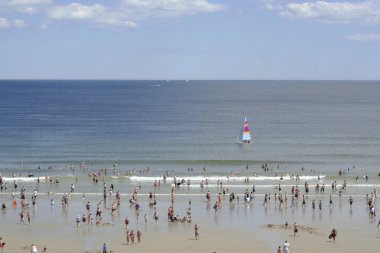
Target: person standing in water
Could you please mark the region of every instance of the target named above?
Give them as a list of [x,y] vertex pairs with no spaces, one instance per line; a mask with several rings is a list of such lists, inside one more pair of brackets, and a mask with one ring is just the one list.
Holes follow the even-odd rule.
[[329,201],[329,206],[331,209],[331,205],[334,209],[334,205],[332,200],[332,196],[330,194]]
[[142,234],[140,230],[137,230],[137,236],[138,242],[139,244],[141,240],[141,236]]
[[298,226],[296,222],[295,222],[293,226],[294,230],[294,235],[295,237],[298,233]]
[[195,235],[195,239],[198,240],[199,238],[199,227],[196,223],[194,227]]

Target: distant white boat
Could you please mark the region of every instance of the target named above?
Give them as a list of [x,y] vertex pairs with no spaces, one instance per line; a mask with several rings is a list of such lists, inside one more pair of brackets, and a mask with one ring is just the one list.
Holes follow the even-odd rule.
[[247,117],[245,117],[243,128],[241,130],[239,136],[238,134],[237,142],[240,143],[249,143],[251,142],[251,138],[250,129],[249,129]]

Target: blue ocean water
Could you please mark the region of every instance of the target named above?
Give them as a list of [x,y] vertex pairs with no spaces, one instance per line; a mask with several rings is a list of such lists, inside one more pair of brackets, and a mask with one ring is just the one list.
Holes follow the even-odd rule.
[[[297,170],[302,166],[327,172],[354,166],[365,168],[368,173],[377,173],[380,166],[380,82],[360,81],[148,81],[30,81],[2,80],[0,84],[0,167],[18,169],[23,161],[25,168],[34,169],[38,166],[77,164],[82,162],[111,165],[115,162],[125,167],[146,166],[158,167],[162,169],[185,169],[190,166],[199,168],[205,166],[215,171],[228,172],[237,167],[243,168],[246,164],[259,167],[265,162]],[[235,140],[247,115],[253,139],[251,145],[238,145]]]
[[[296,221],[300,224],[317,227],[322,231],[333,224],[341,231],[352,229],[372,235],[368,226],[374,227],[374,219],[369,219],[364,196],[379,190],[380,180],[378,176],[380,157],[380,82],[346,81],[108,81],[4,81],[0,82],[0,168],[2,187],[0,201],[12,205],[11,191],[15,191],[18,200],[18,190],[25,186],[28,200],[34,190],[38,191],[38,205],[32,207],[34,229],[26,229],[17,225],[20,207],[1,211],[0,222],[10,238],[16,235],[28,244],[36,238],[50,239],[70,235],[79,238],[85,250],[93,252],[95,245],[102,245],[104,238],[115,238],[113,245],[118,245],[124,232],[124,217],[136,215],[135,208],[128,201],[130,193],[139,187],[139,203],[151,221],[155,209],[149,207],[148,193],[154,191],[158,204],[157,209],[162,216],[158,224],[140,224],[132,217],[132,227],[143,229],[143,233],[192,231],[192,224],[181,226],[167,222],[165,214],[170,201],[174,178],[186,180],[185,186],[175,188],[175,205],[177,214],[183,215],[189,200],[193,201],[193,219],[204,228],[241,229],[258,234],[271,245],[280,240],[261,228],[265,225]],[[112,226],[96,226],[91,230],[74,233],[76,215],[87,212],[83,204],[90,200],[93,211],[98,203],[103,202],[104,222]],[[290,208],[291,190],[296,184],[305,195],[308,203],[308,208]],[[250,145],[242,145],[235,142],[247,115],[253,139]],[[116,215],[108,215],[116,190],[122,193],[121,206]],[[223,196],[220,214],[214,215],[212,203],[226,189],[228,196]],[[71,193],[69,208],[59,205],[63,193],[70,191],[73,184],[76,192]],[[276,204],[275,195],[281,193],[289,194],[289,202],[282,207]],[[324,209],[316,214],[309,206],[312,199],[323,201]],[[254,201],[243,203],[243,193],[255,189]],[[339,188],[347,181],[348,185],[341,197],[338,191],[329,187],[336,180]],[[103,200],[103,189],[115,185],[114,194]],[[272,194],[272,205],[262,206],[264,194]],[[229,192],[240,196],[240,202],[228,203]],[[327,186],[326,194],[316,189],[316,184]],[[354,208],[349,207],[348,196],[355,197]],[[205,201],[205,195],[209,191],[213,194],[212,201]],[[328,208],[329,194],[337,207]],[[268,163],[270,171],[265,172],[261,169],[262,163]],[[348,167],[349,171],[340,177],[337,172]],[[166,170],[170,170],[166,183],[162,176]],[[311,192],[303,191],[307,181]],[[200,182],[207,179],[209,183],[201,187]],[[117,173],[113,173],[114,163],[118,164]],[[99,175],[99,183],[93,181],[95,175]],[[32,172],[35,177],[28,177],[27,172]],[[155,181],[161,182],[158,187],[153,186]],[[291,175],[299,174],[300,181]],[[125,177],[134,167],[135,172]],[[369,181],[362,177],[369,174]],[[83,162],[84,169],[78,167]]]

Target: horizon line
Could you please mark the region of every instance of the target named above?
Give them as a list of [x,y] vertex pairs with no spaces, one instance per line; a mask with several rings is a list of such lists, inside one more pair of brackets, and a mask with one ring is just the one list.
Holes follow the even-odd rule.
[[164,81],[168,82],[173,81],[193,82],[202,81],[275,81],[279,82],[284,81],[335,81],[339,82],[344,81],[357,82],[361,81],[374,82],[379,82],[380,79],[117,79],[119,78],[111,79],[113,78],[105,79],[101,78],[97,79],[85,78],[29,78],[31,79],[25,78],[0,78],[0,81]]

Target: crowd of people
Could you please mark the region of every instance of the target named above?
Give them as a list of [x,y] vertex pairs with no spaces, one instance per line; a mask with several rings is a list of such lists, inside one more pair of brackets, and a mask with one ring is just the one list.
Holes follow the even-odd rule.
[[[319,195],[324,196],[326,186],[322,183],[315,186],[315,193],[309,203],[310,184],[306,181],[303,184],[303,189],[298,185],[301,183],[298,175],[294,177],[296,184],[290,187],[290,205],[288,202],[289,195],[281,184],[273,186],[274,192],[263,193],[263,206],[268,206],[271,201],[271,197],[274,195],[273,201],[280,207],[287,206],[291,208],[298,208],[300,202],[302,208],[307,208],[310,202],[312,210],[316,210],[317,202],[319,211],[322,211],[322,199],[315,199]],[[82,215],[78,214],[75,219],[77,228],[84,226],[90,226],[94,223],[97,225],[102,225],[104,211],[110,210],[110,214],[113,215],[121,208],[121,196],[120,191],[115,191],[115,187],[112,183],[108,188],[104,177],[108,171],[103,171],[96,173],[87,173],[97,185],[101,179],[103,184],[103,199],[96,204],[95,217],[94,219],[90,201],[86,201],[84,205],[84,211]],[[212,194],[209,188],[206,195],[206,200],[209,204],[214,197],[216,200],[213,208],[217,216],[224,204],[225,195],[229,194],[228,203],[233,204],[239,201],[239,195],[242,195],[245,203],[251,203],[257,199],[256,194],[256,187],[252,184],[252,190],[246,190],[238,194],[230,192],[228,188],[224,187],[222,180],[217,180],[217,192]],[[188,206],[182,215],[175,213],[175,200],[177,188],[192,184],[190,181],[178,180],[174,175],[174,182],[170,187],[171,203],[168,209],[167,217],[169,222],[176,223],[192,223],[192,208],[190,199]],[[21,210],[19,214],[21,224],[31,224],[32,216],[29,203],[26,199],[26,186],[21,186],[20,193]],[[335,180],[331,186],[331,193],[329,197],[328,203],[329,209],[334,208],[333,198],[332,193],[341,199],[347,188],[347,183],[345,179],[340,186]],[[137,222],[139,220],[141,209],[139,198],[139,193],[141,190],[141,185],[134,187],[129,200],[130,206],[134,208]],[[142,234],[140,229],[135,230],[130,228],[130,222],[128,217],[125,218],[126,236],[127,244],[135,244],[135,232],[136,230],[137,242],[141,242]],[[372,192],[366,195],[366,202],[370,215],[374,218],[376,215],[375,203],[377,194],[375,187]],[[149,190],[149,208],[154,209],[153,220],[158,223],[159,217],[155,193]],[[68,193],[63,193],[61,201],[62,207],[67,207],[70,203],[71,194],[76,191],[74,182],[68,190]],[[31,203],[33,207],[37,204],[38,194],[38,187],[41,181],[38,179],[37,184],[31,195]],[[13,201],[13,206],[17,208],[17,202],[15,191],[19,188],[15,180],[13,190],[11,194]],[[283,246],[278,248],[278,251],[289,252],[289,243],[285,242]],[[199,225],[195,224],[194,229],[195,239],[199,240]],[[337,235],[337,231],[334,227],[329,237],[335,242]],[[209,185],[209,181],[206,179],[201,181],[200,186],[201,190]],[[157,189],[161,184],[161,180],[155,180],[153,184],[153,189]],[[2,191],[8,191],[8,185],[1,180]],[[349,195],[348,202],[351,209],[354,202],[354,198]],[[298,224],[294,222],[294,236],[298,235]],[[32,253],[36,253],[37,249],[36,245],[32,245]],[[0,237],[0,248],[4,248],[5,244]],[[268,169],[268,165],[264,164],[261,168],[266,172]],[[167,171],[164,177],[164,183],[166,183],[166,178],[171,173]],[[144,213],[144,223],[148,222],[147,213]],[[3,202],[2,207],[3,211],[7,209],[7,205]],[[109,208],[104,209],[106,202],[111,203]],[[50,177],[47,177],[48,182],[55,183]],[[243,183],[249,184],[248,176]],[[142,173],[149,173],[150,169],[148,169]],[[51,198],[51,205],[54,205],[54,200]],[[188,173],[194,170],[189,168]],[[128,173],[135,173],[135,171],[131,171]],[[377,225],[379,227],[380,223],[380,219]],[[45,247],[43,252],[47,252]],[[114,171],[116,174],[116,165]],[[202,172],[205,173],[205,167]]]

